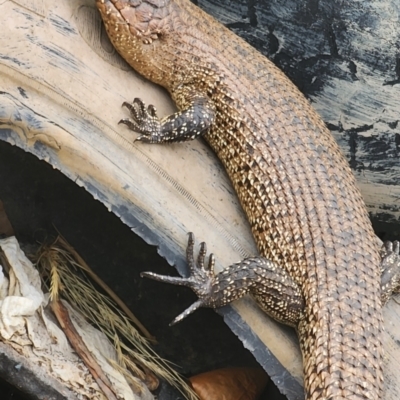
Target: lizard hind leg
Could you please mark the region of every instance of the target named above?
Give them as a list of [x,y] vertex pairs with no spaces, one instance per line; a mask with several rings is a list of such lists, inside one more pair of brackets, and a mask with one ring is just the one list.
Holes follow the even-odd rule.
[[246,258],[240,262],[227,267],[219,273],[215,275],[213,270],[215,262],[214,255],[210,255],[208,264],[205,263],[206,251],[206,243],[200,243],[200,250],[196,263],[194,255],[194,235],[190,232],[186,254],[191,276],[187,278],[172,277],[155,274],[151,272],[142,272],[141,276],[172,284],[188,286],[197,294],[199,300],[178,316],[170,325],[177,323],[200,307],[207,307],[216,308],[221,307],[249,293],[253,295],[263,310],[274,318],[283,323],[293,326],[297,325],[304,307],[304,301],[300,289],[285,270],[265,258],[259,257]]
[[385,304],[390,298],[393,293],[400,293],[400,242],[398,241],[390,242],[388,241],[383,244],[381,251],[382,260],[381,265],[381,298],[382,304]]

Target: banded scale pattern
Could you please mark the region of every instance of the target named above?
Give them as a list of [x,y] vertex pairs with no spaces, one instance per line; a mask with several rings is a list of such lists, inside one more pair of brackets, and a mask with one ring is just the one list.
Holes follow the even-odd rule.
[[[192,94],[212,104],[209,125],[205,138],[224,164],[250,222],[260,254],[290,276],[300,289],[305,305],[297,321],[297,329],[304,360],[306,399],[380,399],[382,394],[382,319],[380,293],[380,252],[362,199],[349,166],[326,127],[309,103],[279,69],[248,45],[187,0],[96,0],[107,30],[113,44],[130,65],[145,77],[165,87],[171,94],[181,111],[193,108]],[[261,306],[269,310],[259,292],[256,297]]]

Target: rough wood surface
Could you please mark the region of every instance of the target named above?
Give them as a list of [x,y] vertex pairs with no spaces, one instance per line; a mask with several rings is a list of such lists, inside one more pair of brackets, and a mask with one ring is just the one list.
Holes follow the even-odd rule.
[[[184,144],[165,146],[148,146],[132,143],[132,134],[116,123],[126,112],[119,107],[123,101],[138,97],[156,105],[161,115],[172,112],[173,107],[166,94],[133,73],[115,53],[101,28],[101,24],[92,0],[55,1],[51,0],[19,0],[1,3],[2,34],[0,40],[0,139],[14,144],[50,163],[92,194],[149,243],[158,245],[159,253],[182,272],[186,271],[184,257],[188,231],[194,231],[198,240],[207,240],[209,250],[216,253],[218,269],[256,252],[247,222],[221,166],[209,149],[200,141]],[[221,310],[226,322],[255,356],[289,399],[301,399],[302,363],[294,332],[273,322],[259,310],[251,299],[245,299]],[[394,399],[400,395],[400,378],[396,374],[400,367],[399,306],[391,301],[385,311],[386,325],[385,348],[386,399]],[[240,2],[229,2],[229,7],[245,12]],[[308,36],[309,32],[304,28],[300,35]],[[332,101],[328,102],[326,108],[334,108]],[[285,45],[291,47],[289,40]]]
[[55,379],[49,376],[39,367],[18,353],[10,346],[0,342],[0,373],[1,377],[30,398],[41,400],[79,400],[76,395]]

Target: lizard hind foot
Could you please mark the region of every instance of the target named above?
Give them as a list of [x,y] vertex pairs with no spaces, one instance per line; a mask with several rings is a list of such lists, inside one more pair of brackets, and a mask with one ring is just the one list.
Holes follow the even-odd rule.
[[210,307],[214,308],[218,306],[214,303],[213,298],[215,279],[213,268],[215,263],[214,255],[210,253],[208,265],[204,262],[207,254],[206,242],[201,242],[197,260],[195,261],[194,251],[195,239],[193,233],[189,233],[188,246],[187,244],[186,256],[190,273],[188,278],[175,277],[156,274],[152,272],[142,272],[140,276],[163,282],[177,285],[190,287],[197,295],[199,299],[173,320],[170,324],[170,326],[175,324],[183,319],[201,307]]
[[154,105],[150,105],[146,108],[145,104],[140,98],[135,98],[132,103],[127,102],[123,102],[122,106],[127,108],[129,110],[131,118],[120,119],[119,124],[124,124],[131,130],[142,134],[134,140],[149,143],[157,143],[160,141],[161,133],[161,122],[157,115],[157,111]]

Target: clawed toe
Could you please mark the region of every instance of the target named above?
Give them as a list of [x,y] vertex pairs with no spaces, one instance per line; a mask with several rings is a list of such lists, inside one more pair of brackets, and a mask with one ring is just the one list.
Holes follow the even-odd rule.
[[205,269],[204,265],[206,254],[206,245],[203,241],[200,245],[200,251],[197,260],[197,264],[194,260],[194,247],[195,241],[193,233],[189,233],[189,236],[187,250],[187,260],[190,272],[188,278],[174,277],[161,275],[150,272],[142,272],[140,276],[168,283],[190,287],[199,295],[199,293],[204,294],[209,285],[210,281],[214,278],[214,273],[213,268],[215,261],[214,257],[211,253],[208,266]]
[[400,255],[400,242],[398,241],[385,241],[382,247],[382,255],[383,257],[389,255],[389,254],[393,254]]

